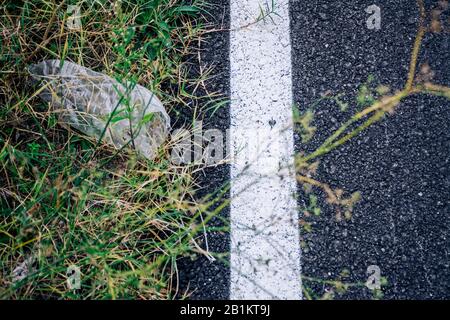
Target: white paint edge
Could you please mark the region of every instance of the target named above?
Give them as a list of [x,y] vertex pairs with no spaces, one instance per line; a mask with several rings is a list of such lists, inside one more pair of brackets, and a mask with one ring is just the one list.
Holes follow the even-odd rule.
[[294,147],[292,125],[292,104],[291,53],[289,21],[289,0],[276,0],[276,12],[279,16],[272,16],[276,24],[268,20],[244,28],[239,28],[254,21],[259,13],[259,6],[265,4],[260,0],[231,0],[231,27],[230,52],[231,72],[230,143],[232,159],[231,170],[231,276],[230,299],[301,299],[300,247],[298,217],[295,197],[296,185],[293,163]]

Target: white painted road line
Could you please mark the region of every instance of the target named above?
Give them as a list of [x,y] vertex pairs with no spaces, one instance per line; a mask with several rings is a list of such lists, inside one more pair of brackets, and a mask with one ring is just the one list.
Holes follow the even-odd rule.
[[301,299],[300,258],[300,248],[298,220],[295,197],[296,185],[293,169],[293,156],[291,54],[288,0],[276,0],[276,12],[280,17],[273,15],[274,23],[269,20],[241,28],[253,22],[260,12],[261,0],[231,0],[231,28],[230,51],[231,73],[231,113],[230,143],[233,159],[231,170],[232,183],[231,188],[231,276],[230,299]]

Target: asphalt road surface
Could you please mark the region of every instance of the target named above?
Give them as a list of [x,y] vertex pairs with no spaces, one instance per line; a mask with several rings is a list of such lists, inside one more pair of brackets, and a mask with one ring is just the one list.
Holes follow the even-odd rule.
[[[207,299],[228,299],[229,295],[230,274],[228,256],[211,263],[204,255],[197,255],[194,259],[186,258],[179,261],[177,266],[180,270],[180,293],[187,291],[191,292],[190,299],[198,300]],[[206,83],[207,91],[212,92],[220,92],[227,100],[229,96],[229,32],[225,31],[211,32],[204,40],[199,49],[203,69],[214,65],[214,77]],[[200,199],[210,193],[219,191],[230,179],[230,169],[228,163],[214,167],[207,168],[196,176],[201,188],[196,196]],[[211,6],[208,10],[209,14],[205,16],[205,22],[217,30],[229,29],[229,1],[215,0],[208,0]],[[203,124],[204,130],[211,129],[218,129],[223,132],[224,136],[230,124],[229,105],[226,104],[215,112],[209,111],[204,115]],[[211,252],[228,254],[230,248],[229,233],[219,231],[207,232],[208,246]],[[229,207],[220,212],[220,216],[212,220],[208,226],[222,228],[230,227],[222,221],[229,220]],[[188,112],[183,116],[184,122],[178,124],[178,127],[188,126],[192,121],[192,114]],[[195,51],[191,58],[191,64],[197,66],[194,70],[198,76],[198,57]],[[199,238],[199,244],[205,247],[205,238]],[[223,199],[229,198],[229,192],[225,192]]]
[[[356,206],[351,222],[335,222],[332,208],[321,200],[322,213],[313,223],[313,232],[301,235],[308,245],[302,254],[302,275],[323,279],[335,280],[343,270],[348,270],[350,282],[365,281],[368,266],[377,265],[389,284],[383,289],[385,299],[441,299],[450,297],[450,166],[450,104],[448,99],[419,95],[404,100],[392,115],[367,130],[344,146],[320,159],[318,179],[350,192],[360,191],[362,199]],[[343,94],[342,99],[349,104],[349,113],[355,104],[358,88],[372,75],[377,83],[387,85],[397,91],[405,85],[413,43],[418,23],[419,11],[414,1],[405,0],[387,1],[295,1],[291,1],[291,27],[293,67],[294,99],[300,109],[310,106],[324,93]],[[418,64],[427,62],[435,73],[434,81],[444,85],[450,85],[450,56],[448,35],[429,34],[425,37]],[[310,150],[333,132],[348,113],[342,113],[336,103],[326,101],[318,105],[317,135],[309,145],[302,145],[297,136],[297,150]],[[382,9],[380,30],[366,28],[368,15],[364,9],[375,3]],[[343,298],[369,298],[371,294],[369,289],[351,289]],[[304,206],[305,198],[300,188],[299,207]],[[315,284],[315,291],[323,291],[324,286]]]
[[[447,99],[421,94],[407,98],[389,115],[344,145],[320,158],[316,179],[349,193],[360,191],[361,199],[355,206],[351,218],[337,222],[335,209],[327,203],[322,190],[314,189],[321,212],[319,216],[305,217],[303,212],[309,197],[299,184],[297,198],[299,217],[311,223],[311,232],[301,231],[301,263],[303,284],[314,299],[334,290],[326,281],[339,279],[347,283],[364,283],[368,277],[367,270],[368,266],[377,266],[387,282],[382,288],[384,299],[449,299],[450,294],[450,103]],[[356,102],[359,90],[370,79],[370,86],[386,85],[393,91],[402,89],[406,82],[412,49],[419,21],[419,10],[415,2],[410,0],[358,0],[350,1],[290,0],[290,25],[293,97],[296,108],[302,111],[314,106],[316,113],[314,124],[317,130],[310,143],[302,143],[300,136],[294,133],[295,147],[298,152],[310,152],[318,146],[344,121],[361,108]],[[187,259],[180,261],[181,286],[196,289],[191,299],[227,299],[230,295],[230,272],[227,261],[210,263],[205,257],[194,261]],[[434,73],[433,82],[443,85],[450,85],[449,33],[426,33],[419,57],[419,65],[427,64]],[[208,84],[229,96],[229,31],[211,33],[211,40],[203,53],[205,62],[216,63],[217,76]],[[230,173],[228,165],[207,171],[202,183],[206,194],[226,182]],[[216,23],[225,30],[229,27],[229,1],[215,0],[212,12]],[[208,240],[211,251],[228,252],[230,247],[228,233],[211,233]],[[334,297],[340,299],[364,299],[373,297],[373,292],[363,285],[354,285],[346,292]],[[209,126],[226,130],[229,126],[229,104],[212,117]],[[371,4],[380,7],[381,21],[378,29],[369,29],[366,22],[370,15],[366,10]],[[344,112],[334,99],[320,99],[324,96],[339,96],[340,101],[349,105]],[[431,9],[438,1],[426,1],[427,10]],[[229,218],[229,210],[224,210],[222,217]]]

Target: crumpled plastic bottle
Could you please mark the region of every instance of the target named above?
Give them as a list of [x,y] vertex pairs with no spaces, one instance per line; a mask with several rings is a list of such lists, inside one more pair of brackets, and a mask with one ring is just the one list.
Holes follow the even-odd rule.
[[170,128],[170,118],[160,100],[149,90],[137,84],[133,86],[124,85],[110,77],[71,62],[58,60],[46,60],[29,67],[29,71],[34,79],[40,81],[45,88],[39,95],[42,99],[52,104],[54,111],[59,113],[61,121],[86,134],[114,145],[117,149],[127,145],[134,146],[137,151],[149,159],[154,159],[158,148],[168,136]]

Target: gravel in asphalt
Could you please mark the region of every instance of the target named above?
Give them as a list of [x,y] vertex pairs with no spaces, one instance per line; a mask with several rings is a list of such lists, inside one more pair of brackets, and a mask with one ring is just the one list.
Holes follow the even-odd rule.
[[[208,23],[213,23],[218,31],[209,33],[201,45],[201,60],[203,67],[214,66],[213,77],[206,83],[207,91],[212,92],[220,92],[227,100],[229,96],[229,32],[225,31],[229,28],[229,2],[220,0],[209,0],[210,7],[205,17]],[[228,254],[221,260],[210,262],[204,255],[198,255],[193,259],[187,257],[179,260],[178,264],[180,280],[180,292],[188,290],[192,293],[189,298],[194,300],[213,299],[229,299],[229,284],[230,280],[229,259]],[[199,200],[206,195],[217,191],[230,180],[230,165],[224,164],[214,167],[210,167],[199,173],[196,177],[201,188],[196,196]],[[229,112],[229,104],[227,103],[215,112],[211,111],[204,113],[203,122],[203,129],[218,129],[222,131],[224,137],[230,123]],[[210,231],[207,235],[209,250],[214,253],[228,253],[230,249],[229,233]],[[220,216],[211,220],[207,227],[223,227],[228,225],[223,222],[229,220],[229,206],[221,211]],[[186,110],[185,114],[176,116],[180,120],[176,127],[188,127],[192,123],[193,111]],[[198,75],[198,62],[197,55],[193,55],[191,63],[197,68]],[[205,249],[204,238],[199,237],[199,244]],[[229,197],[229,193],[225,193],[225,199]]]
[[[348,272],[347,282],[366,282],[368,265],[377,265],[389,282],[383,290],[385,299],[450,299],[450,116],[448,100],[421,94],[407,99],[390,115],[338,149],[320,158],[320,165],[316,178],[335,188],[341,188],[350,193],[358,190],[362,196],[353,213],[351,221],[336,222],[334,209],[324,201],[324,195],[318,190],[321,215],[312,219],[312,232],[302,232],[302,240],[306,246],[302,253],[302,272],[304,276],[327,280],[338,279],[342,271]],[[341,99],[349,104],[348,112],[341,112],[338,105],[329,99],[319,103],[314,124],[318,129],[311,143],[302,144],[300,137],[296,136],[297,151],[312,151],[355,111],[355,102],[359,87],[372,75],[377,83],[387,85],[394,90],[402,89],[406,80],[411,50],[417,29],[419,13],[415,1],[405,0],[388,1],[356,0],[350,2],[311,0],[307,1],[291,0],[291,26],[294,99],[300,110],[305,110],[325,93],[342,94]],[[450,86],[450,55],[448,34],[426,34],[420,54],[420,64],[427,62],[435,73],[434,82]],[[381,30],[367,30],[366,20],[370,15],[364,10],[373,3],[381,8]],[[367,288],[355,287],[339,298],[371,298],[372,292]],[[319,297],[327,289],[327,285],[309,282],[310,287]],[[305,207],[306,195],[299,185],[299,207]],[[427,1],[427,9],[437,1]]]

